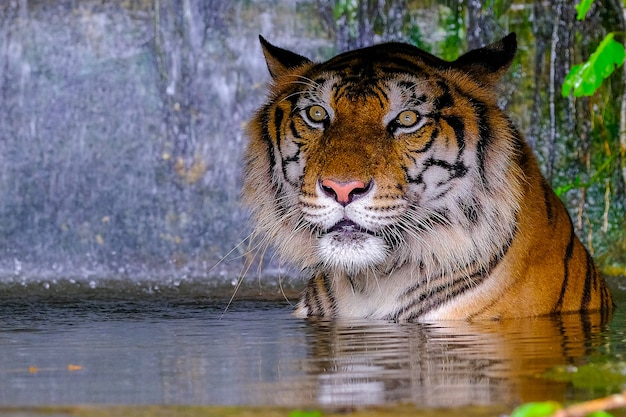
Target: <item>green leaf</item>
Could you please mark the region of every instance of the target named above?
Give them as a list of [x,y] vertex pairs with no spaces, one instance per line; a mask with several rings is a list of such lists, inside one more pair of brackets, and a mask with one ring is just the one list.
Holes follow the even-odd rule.
[[572,189],[579,188],[581,183],[580,176],[576,176],[573,182],[564,185],[559,187],[554,188],[555,193],[559,196],[559,197]]
[[511,413],[510,417],[545,417],[551,415],[561,408],[561,406],[559,403],[552,401],[545,402],[532,402],[524,404],[518,407]]
[[577,20],[583,20],[588,12],[594,0],[582,0],[574,7],[577,11]]
[[603,40],[591,56],[587,62],[572,67],[569,73],[565,78],[562,88],[562,93],[563,97],[567,97],[573,89],[573,94],[577,97],[593,95],[601,85],[602,81],[613,73],[615,69],[623,64],[626,53],[625,52],[624,45],[614,40],[614,33],[609,33]]

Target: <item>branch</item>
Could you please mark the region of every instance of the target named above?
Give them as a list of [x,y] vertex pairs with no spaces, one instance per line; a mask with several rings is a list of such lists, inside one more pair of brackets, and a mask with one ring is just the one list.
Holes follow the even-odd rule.
[[620,394],[615,394],[610,396],[589,401],[573,405],[556,411],[551,417],[584,417],[592,413],[625,407],[626,405],[626,390]]
[[596,399],[562,408],[558,402],[552,401],[526,403],[518,407],[511,413],[510,417],[590,417],[594,416],[598,417],[611,416],[605,411],[608,410],[626,407],[626,390],[619,394],[615,394],[607,397]]

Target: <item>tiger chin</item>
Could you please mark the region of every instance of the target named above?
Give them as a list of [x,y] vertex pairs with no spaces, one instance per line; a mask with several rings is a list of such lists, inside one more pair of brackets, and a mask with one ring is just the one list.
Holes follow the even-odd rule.
[[515,33],[495,43],[469,52],[449,63],[409,44],[387,43],[344,53],[320,64],[259,39],[272,80],[267,101],[256,113],[248,127],[249,142],[245,157],[243,200],[251,209],[256,235],[264,244],[273,244],[283,260],[295,264],[311,275],[295,313],[298,317],[350,317],[403,321],[494,319],[596,311],[609,315],[614,305],[610,293],[589,254],[577,237],[566,209],[541,174],[529,145],[497,104],[497,83],[513,61],[517,47]]

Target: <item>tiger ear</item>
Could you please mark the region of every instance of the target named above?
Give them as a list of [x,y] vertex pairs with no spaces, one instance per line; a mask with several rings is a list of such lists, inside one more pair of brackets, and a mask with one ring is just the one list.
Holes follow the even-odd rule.
[[499,41],[478,49],[472,50],[463,55],[452,63],[453,66],[469,74],[478,81],[487,85],[495,85],[510,66],[516,54],[517,48],[516,33],[511,33]]
[[313,62],[307,58],[290,51],[277,47],[271,44],[259,35],[259,39],[261,44],[269,72],[274,79],[286,73],[290,70]]

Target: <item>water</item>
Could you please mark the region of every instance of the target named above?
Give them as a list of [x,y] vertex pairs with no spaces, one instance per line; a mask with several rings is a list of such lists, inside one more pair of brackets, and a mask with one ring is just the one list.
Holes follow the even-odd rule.
[[[414,404],[422,408],[454,407],[470,405],[509,406],[532,400],[578,401],[612,393],[616,388],[579,387],[541,377],[546,370],[563,365],[573,367],[588,363],[624,360],[625,348],[626,310],[619,308],[608,326],[597,316],[548,318],[479,323],[407,324],[357,320],[328,321],[320,320],[307,321],[294,318],[288,301],[234,301],[227,311],[225,298],[172,292],[125,294],[84,291],[82,296],[18,291],[2,297],[0,311],[0,406],[80,404],[153,404],[330,406]],[[624,305],[623,290],[616,298]]]

